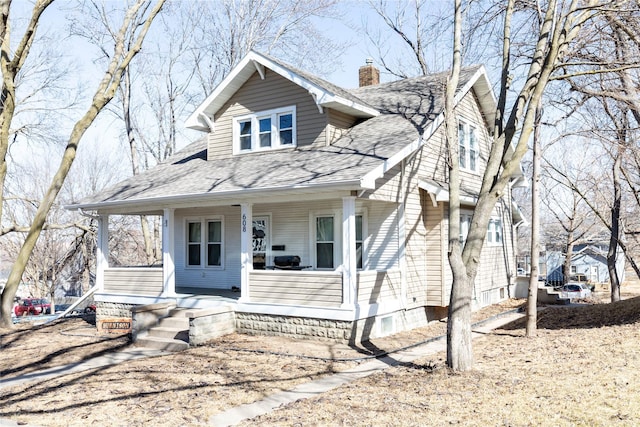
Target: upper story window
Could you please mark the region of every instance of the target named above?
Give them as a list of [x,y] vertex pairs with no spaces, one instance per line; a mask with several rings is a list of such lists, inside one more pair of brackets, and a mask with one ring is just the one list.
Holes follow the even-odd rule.
[[479,153],[475,127],[465,122],[459,122],[458,127],[459,149],[459,164],[461,169],[473,172],[478,172],[478,153]]
[[295,105],[283,108],[260,112],[243,116],[237,117],[233,119],[233,148],[234,154],[254,152],[256,151],[296,147],[296,129],[295,125],[296,121],[296,112]]

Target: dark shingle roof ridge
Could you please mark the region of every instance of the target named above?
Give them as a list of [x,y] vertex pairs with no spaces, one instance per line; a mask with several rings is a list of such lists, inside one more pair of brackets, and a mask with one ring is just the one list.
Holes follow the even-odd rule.
[[[365,93],[392,89],[397,86],[404,86],[409,85],[412,83],[424,82],[437,83],[439,80],[444,79],[450,74],[450,70],[446,70],[431,74],[411,77],[405,78],[383,83],[351,89],[349,91],[356,96],[360,93]],[[464,86],[468,81],[477,71],[484,66],[481,64],[473,64],[473,65],[461,67],[459,87]]]
[[254,52],[283,67],[288,69],[308,81],[333,94],[354,102],[361,104],[370,108],[376,109],[375,108],[351,92],[350,90],[343,88],[315,75],[302,70],[283,61],[258,51],[254,51]]

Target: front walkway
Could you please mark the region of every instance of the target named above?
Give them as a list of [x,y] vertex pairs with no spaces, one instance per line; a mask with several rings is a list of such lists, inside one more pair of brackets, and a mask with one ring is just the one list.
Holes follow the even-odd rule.
[[[274,394],[256,402],[235,407],[209,418],[209,424],[218,427],[232,426],[247,420],[267,413],[274,410],[280,406],[294,402],[300,399],[311,398],[353,381],[370,375],[389,367],[412,362],[420,358],[440,352],[446,351],[446,337],[441,336],[424,344],[400,350],[375,359],[352,368],[317,380],[302,384],[292,389]],[[508,313],[479,323],[473,330],[473,339],[486,334],[497,328],[521,318],[523,314],[515,312]]]

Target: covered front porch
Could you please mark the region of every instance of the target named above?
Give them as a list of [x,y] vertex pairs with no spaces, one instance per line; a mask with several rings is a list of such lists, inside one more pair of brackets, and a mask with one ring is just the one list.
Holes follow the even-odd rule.
[[[388,222],[387,217],[393,217],[392,225],[396,223],[395,208],[389,204],[373,209],[356,197],[350,196],[309,202],[271,203],[236,203],[217,206],[190,208],[166,208],[162,210],[162,264],[155,266],[109,266],[108,229],[109,213],[103,212],[99,217],[97,264],[97,300],[142,305],[171,301],[181,308],[210,308],[226,304],[241,312],[345,320],[354,320],[402,308],[405,292],[399,259],[390,261],[381,248],[381,243],[396,243],[398,230],[385,228],[384,242],[379,242],[371,224]],[[283,254],[300,256],[302,269],[279,269],[274,267],[274,258]],[[382,269],[379,260],[385,261]]]

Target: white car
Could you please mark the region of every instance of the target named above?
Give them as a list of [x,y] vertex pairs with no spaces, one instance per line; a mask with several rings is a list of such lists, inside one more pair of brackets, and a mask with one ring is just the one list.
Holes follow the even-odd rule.
[[592,296],[592,292],[590,288],[584,283],[570,282],[561,287],[560,291],[567,294],[567,297],[572,298],[588,298]]

